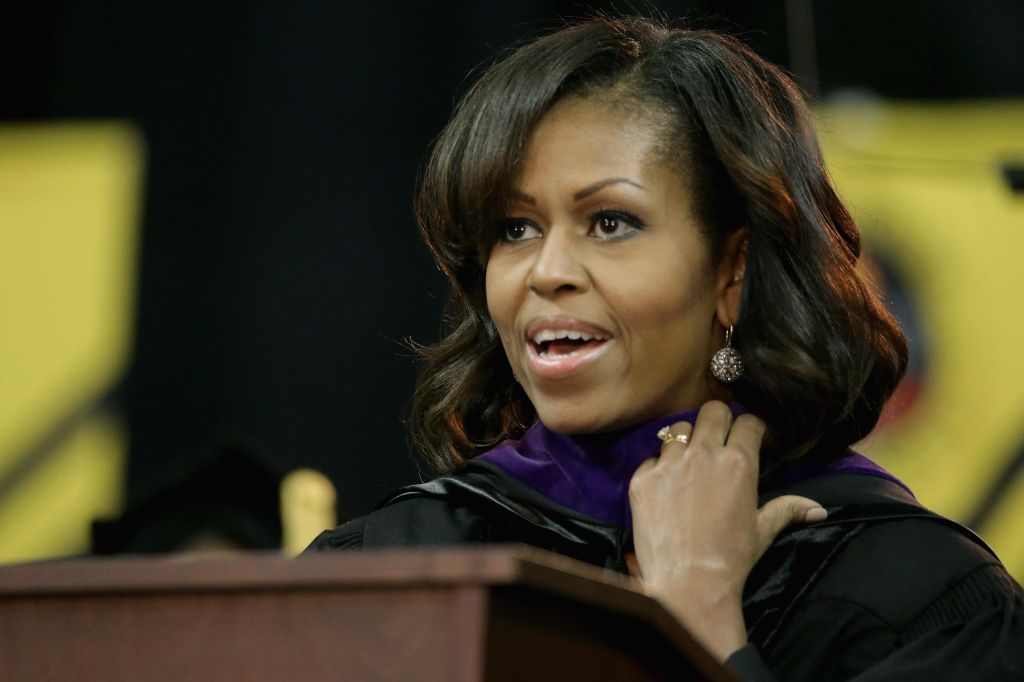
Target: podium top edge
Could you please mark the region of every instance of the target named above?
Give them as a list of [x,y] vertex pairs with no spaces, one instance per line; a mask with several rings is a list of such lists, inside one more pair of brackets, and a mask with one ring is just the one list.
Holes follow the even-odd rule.
[[200,591],[275,591],[301,589],[356,589],[411,586],[498,585],[521,583],[543,587],[565,580],[595,584],[603,588],[639,591],[637,582],[628,577],[538,549],[517,545],[501,545],[476,548],[446,547],[357,550],[290,558],[274,553],[244,553],[229,556],[199,557],[166,555],[89,557],[0,566],[0,598],[49,594],[54,596],[93,593],[185,592]]

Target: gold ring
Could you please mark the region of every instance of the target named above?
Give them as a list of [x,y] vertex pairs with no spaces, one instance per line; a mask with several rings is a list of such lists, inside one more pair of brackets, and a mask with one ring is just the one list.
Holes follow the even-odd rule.
[[678,442],[686,445],[689,441],[689,436],[684,434],[674,434],[670,432],[670,427],[666,426],[659,430],[656,435],[663,443]]

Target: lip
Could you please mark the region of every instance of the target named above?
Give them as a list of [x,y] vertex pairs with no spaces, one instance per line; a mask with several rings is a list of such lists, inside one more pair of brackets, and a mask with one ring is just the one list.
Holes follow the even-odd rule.
[[[527,351],[528,366],[531,373],[539,379],[562,379],[577,373],[598,360],[607,351],[615,336],[603,328],[575,318],[560,316],[535,317],[527,326],[524,341]],[[532,340],[537,333],[545,330],[581,332],[593,336],[600,336],[606,339],[595,345],[564,354],[542,357]]]

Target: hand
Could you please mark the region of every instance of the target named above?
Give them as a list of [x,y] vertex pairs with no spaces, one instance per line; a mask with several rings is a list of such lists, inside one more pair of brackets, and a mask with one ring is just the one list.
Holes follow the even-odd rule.
[[702,406],[694,426],[680,421],[670,427],[673,434],[689,436],[689,444],[672,441],[663,445],[660,458],[647,459],[634,474],[629,489],[633,520],[636,560],[645,588],[679,618],[697,639],[722,661],[747,642],[741,606],[742,591],[749,572],[779,532],[792,523],[824,520],[826,512],[815,500],[786,495],[757,508],[760,445],[765,431],[764,422],[748,413],[734,419],[727,405],[714,400]]

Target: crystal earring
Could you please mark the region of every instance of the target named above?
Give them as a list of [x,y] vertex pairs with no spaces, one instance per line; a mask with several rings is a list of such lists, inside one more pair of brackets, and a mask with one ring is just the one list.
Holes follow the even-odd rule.
[[731,324],[726,333],[725,346],[719,349],[713,356],[710,364],[711,372],[715,378],[724,383],[731,383],[742,375],[744,368],[741,357],[738,351],[730,346],[734,328]]

